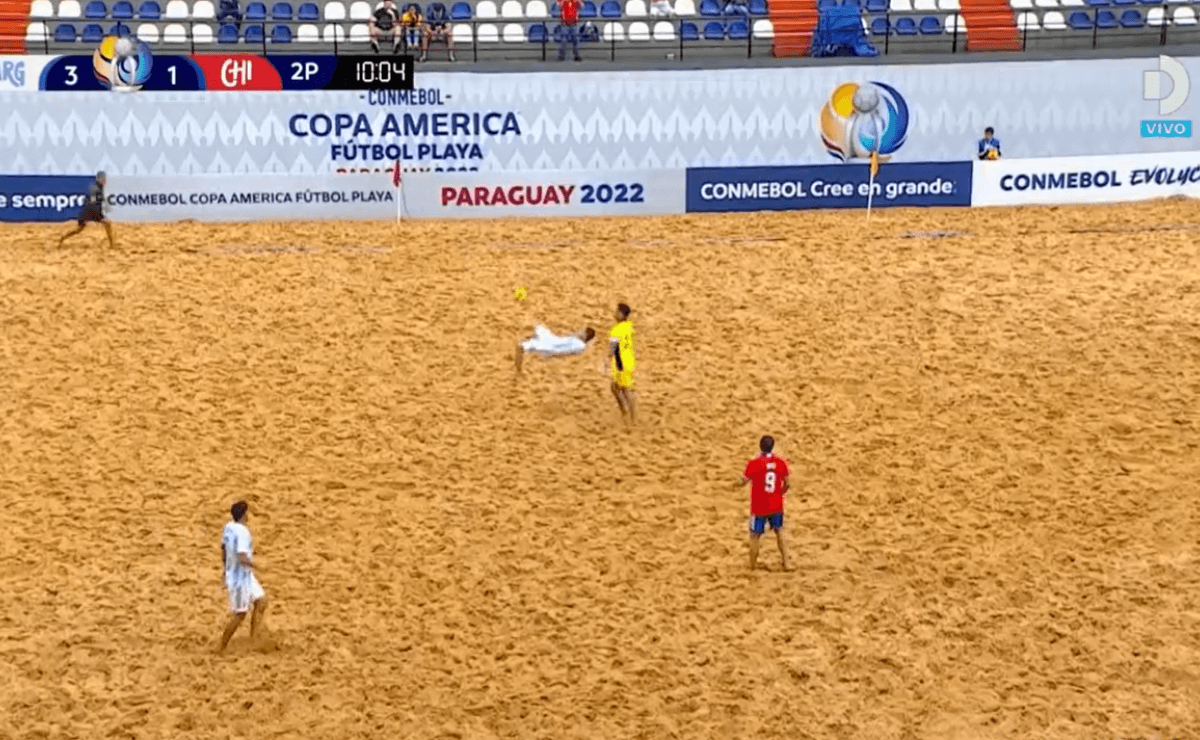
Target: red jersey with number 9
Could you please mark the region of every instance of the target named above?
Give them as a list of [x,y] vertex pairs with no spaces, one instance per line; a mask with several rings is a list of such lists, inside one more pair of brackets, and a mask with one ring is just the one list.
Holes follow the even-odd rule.
[[785,460],[772,454],[765,454],[752,459],[746,466],[743,477],[751,481],[751,516],[765,516],[782,512],[784,507],[784,496],[789,470]]

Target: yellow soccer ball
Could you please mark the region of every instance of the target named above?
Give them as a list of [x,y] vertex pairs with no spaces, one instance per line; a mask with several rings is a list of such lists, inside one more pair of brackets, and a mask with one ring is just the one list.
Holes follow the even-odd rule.
[[514,292],[515,299],[518,301],[523,301],[527,298],[528,294],[526,288],[522,287],[517,287]]

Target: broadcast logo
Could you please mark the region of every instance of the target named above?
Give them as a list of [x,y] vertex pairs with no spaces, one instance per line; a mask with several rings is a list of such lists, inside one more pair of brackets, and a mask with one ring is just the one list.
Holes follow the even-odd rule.
[[827,151],[835,158],[841,161],[868,159],[873,151],[878,152],[880,161],[885,161],[905,144],[909,123],[909,109],[905,100],[895,88],[880,82],[846,83],[835,88],[821,111],[820,120],[822,140]]
[[97,80],[114,91],[129,92],[139,90],[149,80],[152,64],[152,57],[150,49],[144,42],[128,37],[109,36],[103,39],[93,55],[93,67]]
[[[1158,68],[1143,71],[1143,99],[1147,101],[1158,101],[1158,113],[1162,116],[1170,115],[1181,109],[1187,100],[1190,90],[1190,80],[1187,71],[1181,63],[1172,57],[1161,55],[1158,60]],[[1190,138],[1192,134],[1192,121],[1179,119],[1173,120],[1159,119],[1161,120],[1143,120],[1140,124],[1140,133],[1143,138]],[[1169,82],[1169,88],[1164,88],[1162,83],[1164,76]]]

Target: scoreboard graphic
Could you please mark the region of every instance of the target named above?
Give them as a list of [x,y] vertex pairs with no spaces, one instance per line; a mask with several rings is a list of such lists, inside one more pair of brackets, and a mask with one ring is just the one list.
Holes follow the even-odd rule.
[[154,91],[164,92],[213,91],[410,90],[414,89],[414,59],[410,56],[253,55],[249,54],[153,55],[148,45],[130,38],[106,37],[90,56],[72,55],[46,58],[38,79],[38,91],[96,91],[111,90],[119,92]]

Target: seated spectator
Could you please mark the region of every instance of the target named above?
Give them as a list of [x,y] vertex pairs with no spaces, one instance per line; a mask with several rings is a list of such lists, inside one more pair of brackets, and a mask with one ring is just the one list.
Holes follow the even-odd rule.
[[651,0],[650,9],[650,14],[653,16],[670,16],[674,14],[673,9],[669,0]]
[[419,6],[415,4],[409,4],[405,8],[401,18],[401,25],[403,32],[406,51],[414,51],[422,48],[422,43],[425,27],[424,19]]
[[449,28],[449,16],[444,4],[440,2],[434,2],[429,9],[430,13],[427,19],[427,26],[420,61],[426,62],[429,44],[435,40],[444,40],[447,46],[449,62],[456,62],[453,47],[453,43]]
[[558,56],[559,62],[564,60],[568,43],[572,45],[575,61],[582,61],[579,51],[580,32],[577,23],[581,5],[579,0],[563,0],[560,7],[561,13],[561,33],[560,50]]
[[733,15],[739,15],[748,16],[749,12],[746,0],[727,0],[724,6],[723,11],[724,15],[728,16]]
[[380,50],[379,43],[381,39],[390,40],[393,54],[398,50],[401,42],[401,37],[398,30],[399,15],[392,0],[383,0],[382,4],[375,12],[370,21],[369,30],[372,50],[377,54]]
[[219,5],[216,20],[218,23],[225,22],[230,22],[234,24],[240,24],[242,17],[238,0],[219,0]]
[[981,160],[995,160],[1001,158],[1001,148],[1000,141],[994,137],[994,129],[991,127],[986,127],[983,138],[978,141],[978,158]]

